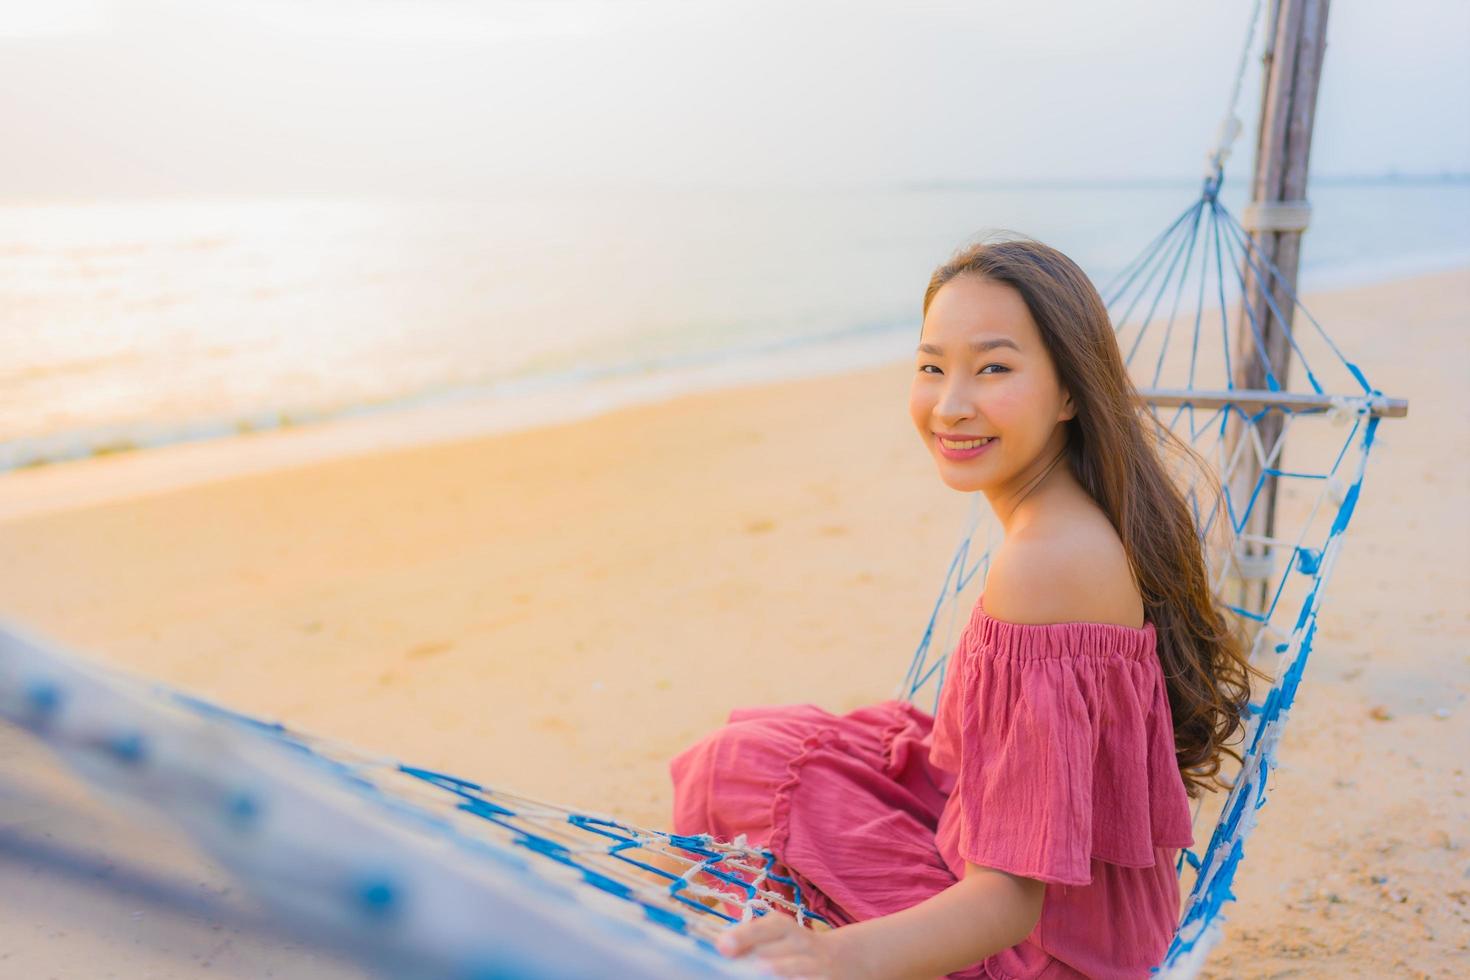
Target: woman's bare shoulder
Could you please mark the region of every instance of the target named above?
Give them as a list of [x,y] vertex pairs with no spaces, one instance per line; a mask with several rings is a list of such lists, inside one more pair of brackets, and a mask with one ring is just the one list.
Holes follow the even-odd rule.
[[1143,606],[1121,541],[1110,522],[1099,512],[1095,517],[1079,514],[1033,525],[1005,540],[993,556],[984,587],[985,612],[995,619],[1026,624],[1092,622],[1141,627],[1144,616]]

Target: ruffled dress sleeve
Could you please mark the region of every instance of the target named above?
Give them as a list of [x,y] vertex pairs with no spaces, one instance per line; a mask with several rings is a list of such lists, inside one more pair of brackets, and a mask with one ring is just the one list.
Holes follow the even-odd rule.
[[1138,628],[1102,623],[1017,624],[989,618],[979,602],[954,655],[936,713],[930,762],[958,776],[940,821],[937,844],[963,861],[1057,884],[1090,885],[1093,859],[1132,868],[1154,867],[1157,849],[1192,846],[1189,802],[1175,757],[1172,720],[1152,622]]

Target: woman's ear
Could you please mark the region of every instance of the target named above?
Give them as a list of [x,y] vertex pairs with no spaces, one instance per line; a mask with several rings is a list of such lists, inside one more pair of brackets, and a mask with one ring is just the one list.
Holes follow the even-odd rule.
[[1066,421],[1075,417],[1077,412],[1070,393],[1063,388],[1063,401],[1061,413],[1059,417],[1059,421]]

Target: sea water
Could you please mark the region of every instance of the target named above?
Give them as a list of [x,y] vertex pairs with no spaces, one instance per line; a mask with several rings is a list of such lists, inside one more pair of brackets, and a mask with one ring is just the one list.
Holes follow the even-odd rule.
[[[543,187],[463,200],[254,199],[105,201],[0,206],[0,471],[89,455],[438,402],[493,401],[498,416],[534,425],[563,392],[568,403],[601,383],[612,401],[713,384],[844,370],[912,355],[927,276],[959,246],[995,230],[1032,234],[1072,255],[1101,286],[1198,196],[1198,181],[800,188]],[[1369,282],[1470,263],[1470,181],[1382,180],[1315,184],[1299,282],[1303,291]],[[1221,199],[1239,215],[1245,189],[1226,184]]]

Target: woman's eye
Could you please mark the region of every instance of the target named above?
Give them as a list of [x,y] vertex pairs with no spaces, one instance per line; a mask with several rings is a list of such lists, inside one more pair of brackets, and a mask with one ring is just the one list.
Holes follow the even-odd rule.
[[[1008,372],[1009,368],[1002,365],[993,363],[987,365],[978,372],[978,374]],[[936,365],[930,364],[920,365],[918,369],[920,373],[941,373]],[[990,372],[990,368],[997,368],[996,372]],[[931,372],[927,371],[931,368],[935,369]]]

